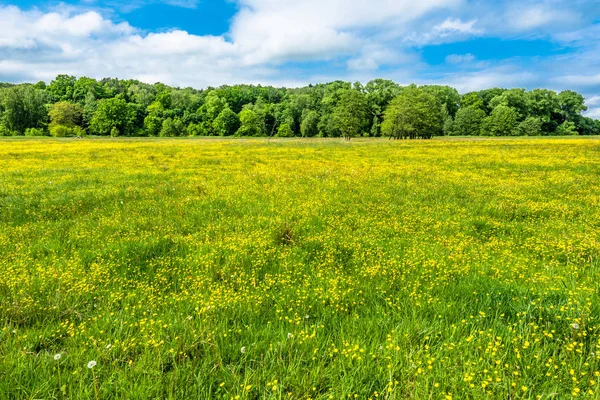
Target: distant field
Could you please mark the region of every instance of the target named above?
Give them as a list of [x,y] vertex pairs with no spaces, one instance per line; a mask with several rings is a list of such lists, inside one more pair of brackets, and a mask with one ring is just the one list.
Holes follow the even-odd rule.
[[421,141],[356,140],[183,140],[38,139],[0,140],[0,398],[13,399],[163,399],[378,399],[529,399],[600,398],[600,246],[600,138],[537,138],[533,139],[464,139]]

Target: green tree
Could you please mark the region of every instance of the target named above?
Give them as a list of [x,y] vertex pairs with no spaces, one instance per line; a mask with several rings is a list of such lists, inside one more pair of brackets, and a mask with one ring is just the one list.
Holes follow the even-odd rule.
[[419,137],[428,139],[435,135],[443,131],[443,118],[440,106],[435,96],[413,85],[404,89],[402,93],[393,100],[387,108],[385,114],[385,118],[382,125],[382,133],[387,136],[397,139],[404,138],[409,138],[413,139]]
[[542,129],[542,122],[539,117],[534,117],[530,116],[521,122],[517,127],[518,135],[523,136],[539,136],[543,134]]
[[180,118],[168,118],[163,121],[162,126],[160,133],[160,137],[172,137],[183,136],[186,132],[185,126],[183,124]]
[[383,117],[383,111],[387,106],[402,90],[398,84],[390,80],[380,79],[375,79],[367,83],[364,88],[369,104],[374,113],[382,117]]
[[448,116],[444,118],[443,128],[443,132],[444,136],[451,136],[456,135],[455,130],[455,121],[449,116]]
[[260,118],[255,112],[249,109],[245,109],[240,112],[239,117],[241,123],[240,127],[236,133],[236,136],[258,136],[261,132],[262,127]]
[[510,136],[518,134],[517,127],[517,112],[510,107],[503,105],[498,105],[487,118],[485,118],[482,124],[481,135],[484,136]]
[[[45,131],[41,129],[37,128],[27,128],[25,131],[24,135],[26,136],[30,136],[34,137],[39,136],[45,136]],[[3,136],[1,133],[0,136]]]
[[38,89],[30,85],[20,85],[5,89],[2,99],[2,123],[7,131],[22,135],[24,134],[27,128],[32,128],[45,129],[47,123],[48,115],[46,104],[49,100],[48,96],[44,90]]
[[143,125],[146,135],[151,136],[158,136],[162,128],[163,119],[155,115],[147,115],[144,119]]
[[428,93],[432,94],[436,99],[440,107],[445,107],[446,112],[450,117],[454,118],[460,107],[461,98],[457,90],[449,86],[433,85],[429,85],[425,86],[422,86],[421,89]]
[[384,112],[389,103],[401,92],[402,88],[397,84],[390,80],[376,79],[369,82],[365,85],[364,89],[371,112],[373,115],[371,128],[370,132],[371,136],[378,137],[381,133],[381,122],[384,116]]
[[319,132],[318,127],[319,117],[316,111],[309,110],[305,110],[303,114],[300,130],[303,137],[312,137],[317,136]]
[[229,107],[225,107],[213,121],[213,129],[217,135],[222,136],[233,136],[240,127],[240,119],[236,113],[232,111]]
[[575,123],[571,121],[566,121],[557,127],[556,131],[556,135],[563,136],[577,135],[579,133],[577,132]]
[[89,127],[92,118],[98,107],[98,102],[93,92],[89,91],[86,96],[83,108],[83,124],[85,127]]
[[491,99],[489,106],[493,109],[500,105],[508,106],[515,110],[517,114],[517,120],[520,121],[524,120],[530,113],[530,96],[526,93],[524,89],[511,89],[505,91],[501,94]]
[[83,119],[83,110],[80,105],[71,103],[66,101],[61,101],[52,105],[49,110],[50,121],[49,128],[50,135],[57,137],[74,136],[80,136],[85,132],[81,126]]
[[480,109],[485,112],[485,107],[483,99],[477,92],[470,92],[461,96],[460,107],[463,108],[469,108],[467,107],[473,108]]
[[199,117],[203,124],[203,126],[207,133],[211,135],[216,134],[213,128],[213,123],[214,121],[224,109],[228,107],[226,100],[220,97],[217,92],[213,90],[207,93],[204,103],[198,110],[197,113]]
[[165,90],[159,92],[156,96],[156,101],[161,104],[164,109],[168,109],[171,108],[172,102],[172,93],[170,89],[166,88],[165,89]]
[[561,115],[559,105],[558,95],[553,91],[545,89],[536,89],[529,92],[528,94],[530,98],[530,116],[537,117],[542,121],[542,129],[545,135],[554,133],[562,118]]
[[56,101],[72,101],[75,87],[76,79],[74,76],[66,75],[58,75],[50,84],[47,89],[48,93],[50,93]]
[[367,100],[364,94],[356,90],[348,90],[343,93],[333,113],[333,122],[336,128],[341,132],[343,137],[347,140],[360,135],[368,130],[368,126],[371,114],[370,114]]
[[595,120],[591,118],[587,117],[583,117],[580,123],[581,125],[581,129],[580,134],[583,135],[600,135],[600,120]]
[[581,113],[588,110],[588,108],[585,104],[585,98],[580,94],[571,90],[567,90],[559,93],[558,96],[558,106],[563,120],[573,122],[578,130],[582,127],[583,119]]
[[482,90],[476,93],[482,99],[483,103],[484,111],[485,111],[488,116],[494,108],[490,103],[493,98],[500,95],[506,91],[506,89],[498,88],[492,88],[488,89]]
[[127,103],[122,98],[111,98],[98,101],[98,106],[90,122],[90,131],[95,134],[102,135],[109,135],[114,127],[121,133],[126,131],[129,117]]
[[281,125],[280,126],[278,130],[277,137],[284,137],[282,138],[291,137],[295,136],[289,124],[285,123]]
[[128,97],[134,102],[146,108],[155,100],[154,88],[150,85],[142,84],[132,84],[128,89]]
[[83,110],[80,105],[71,103],[66,101],[61,101],[52,105],[49,110],[50,124],[53,125],[61,125],[69,127],[80,126],[82,122],[83,114]]
[[205,133],[203,129],[201,124],[192,123],[187,126],[186,131],[187,135],[190,136],[205,136]]
[[454,124],[454,135],[477,136],[481,135],[481,125],[486,116],[485,112],[481,109],[476,107],[465,107],[467,108],[462,108],[457,112]]
[[81,77],[74,82],[72,92],[72,100],[84,106],[88,95],[90,93],[96,98],[102,98],[102,92],[101,88],[99,84],[95,79],[86,77]]

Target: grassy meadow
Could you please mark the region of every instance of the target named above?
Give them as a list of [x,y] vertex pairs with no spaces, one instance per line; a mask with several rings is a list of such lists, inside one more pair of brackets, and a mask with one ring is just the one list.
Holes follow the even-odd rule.
[[600,398],[600,140],[580,138],[527,139],[437,139],[430,141],[344,140],[96,139],[0,139],[0,399],[531,399]]

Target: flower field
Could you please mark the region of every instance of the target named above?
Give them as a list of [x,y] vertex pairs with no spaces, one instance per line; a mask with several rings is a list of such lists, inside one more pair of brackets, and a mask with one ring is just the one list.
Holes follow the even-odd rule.
[[586,138],[411,140],[265,140],[175,139],[85,140],[0,139],[0,399],[151,399],[491,399],[600,398],[600,140]]

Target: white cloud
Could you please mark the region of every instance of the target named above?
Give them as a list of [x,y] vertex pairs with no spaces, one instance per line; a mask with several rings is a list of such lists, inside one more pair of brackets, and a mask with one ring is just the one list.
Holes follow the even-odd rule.
[[578,75],[573,74],[571,75],[565,75],[552,78],[552,81],[556,83],[568,86],[583,86],[600,85],[600,74]]
[[586,99],[586,105],[591,106],[600,106],[600,96],[598,95],[594,95],[596,96],[592,96]]
[[381,0],[370,2],[360,0],[241,0],[242,9],[234,18],[230,34],[233,41],[245,53],[244,62],[248,64],[270,62],[277,62],[290,59],[326,59],[341,55],[350,55],[369,45],[369,40],[360,34],[362,29],[368,28],[385,29],[386,25],[402,26],[423,16],[429,12],[456,5],[461,0],[423,0],[416,3],[409,0]]
[[598,119],[600,120],[600,107],[595,107],[597,108],[589,108],[589,110],[588,111],[583,114],[589,118]]
[[380,45],[373,45],[365,46],[359,55],[350,59],[347,63],[349,70],[354,71],[375,71],[385,65],[394,65],[396,66],[419,62],[418,56],[414,52],[404,51],[405,52],[391,50],[390,48]]
[[481,30],[473,28],[477,21],[476,19],[464,22],[459,19],[448,18],[443,22],[433,27],[433,32],[439,36],[442,37],[458,33],[463,34],[474,34],[481,33]]
[[550,24],[559,24],[569,22],[578,18],[571,10],[564,7],[555,7],[543,5],[525,6],[521,4],[510,8],[507,13],[506,20],[509,26],[517,30],[530,30],[546,26]]
[[535,84],[536,80],[536,75],[528,71],[524,71],[510,66],[493,68],[485,70],[466,73],[453,73],[438,79],[455,88],[462,93],[496,87],[529,87]]
[[467,53],[469,54],[453,54],[446,56],[445,61],[449,64],[458,64],[471,63],[475,60],[475,56],[473,54]]
[[[196,35],[180,30],[161,32],[144,32],[126,23],[117,23],[110,12],[61,5],[46,12],[36,9],[26,11],[14,6],[0,6],[0,80],[22,81],[49,80],[61,72],[79,76],[135,78],[151,82],[159,80],[174,85],[202,87],[231,83],[252,83],[296,85],[334,79],[361,80],[378,77],[395,79],[402,83],[418,82],[451,84],[464,91],[496,86],[546,86],[550,84],[556,88],[581,87],[586,94],[600,90],[600,77],[596,75],[600,65],[599,26],[571,25],[581,17],[576,5],[566,10],[562,0],[526,1],[507,0],[503,3],[459,0],[371,0],[237,0],[239,10],[232,20],[229,32],[223,36]],[[459,54],[449,54],[443,66],[428,66],[421,58],[419,47],[466,40],[475,37],[529,37],[537,32],[543,32],[558,42],[579,48],[563,60],[555,57],[543,63],[514,60],[484,62],[475,49],[455,50]],[[289,66],[292,61],[319,61],[330,67],[312,70]],[[167,0],[173,4],[194,8],[198,0]],[[142,0],[129,1],[129,7],[140,7]],[[115,0],[117,9],[125,5],[121,0]],[[578,0],[578,5],[592,0]]]
[[410,23],[432,11],[458,4],[461,0],[423,0],[416,4],[408,0],[379,0],[376,5],[359,0],[240,0],[240,10],[234,17],[229,33],[223,36],[198,36],[179,30],[143,33],[125,23],[115,23],[95,11],[79,12],[75,9],[62,6],[53,12],[44,13],[38,10],[24,11],[14,6],[0,7],[0,57],[5,61],[0,66],[0,75],[26,80],[49,79],[58,72],[99,77],[107,75],[148,79],[159,77],[167,83],[201,86],[262,80],[270,73],[272,80],[278,79],[276,66],[292,61],[351,59],[347,64],[350,69],[376,69],[382,64],[398,62],[406,58],[401,51],[390,50],[387,45],[362,33],[366,29],[382,30],[386,24],[397,26]]
[[96,35],[106,37],[124,35],[132,33],[134,29],[126,23],[116,24],[104,19],[99,13],[91,11],[71,16],[54,12],[45,13],[35,10],[26,12],[14,6],[0,7],[0,48],[27,48],[38,47],[39,45],[58,46],[62,44],[75,42],[82,38],[89,38]]
[[462,40],[475,36],[479,36],[485,33],[484,29],[474,27],[478,23],[478,19],[474,19],[464,22],[458,18],[448,18],[443,21],[435,25],[429,30],[414,31],[409,34],[404,36],[404,42],[422,46],[424,45],[437,44]]

